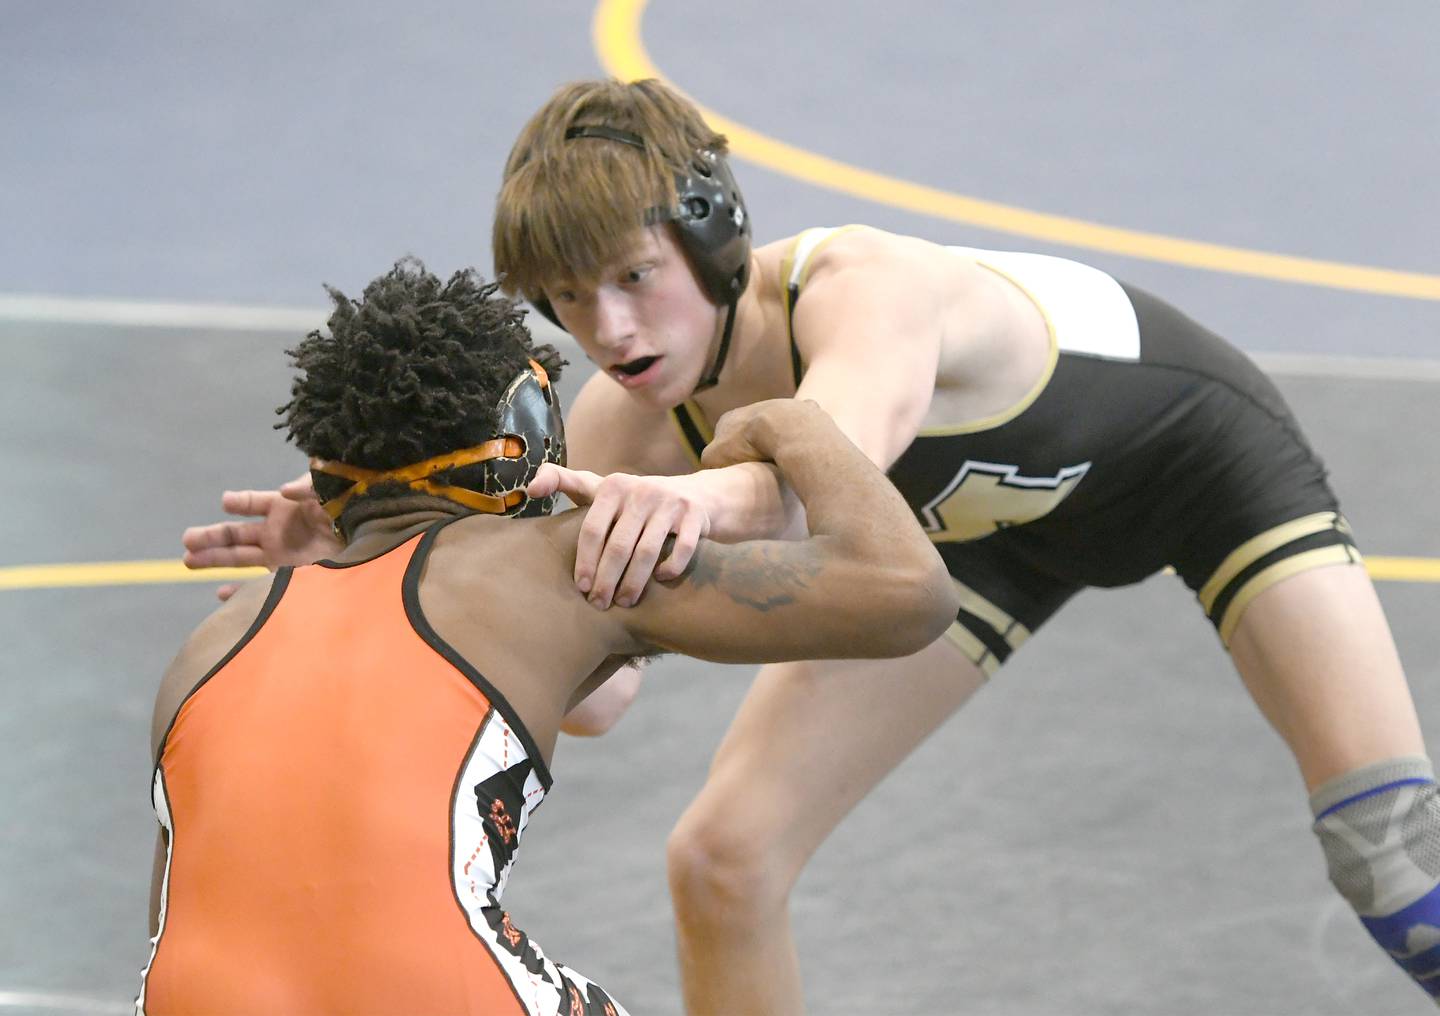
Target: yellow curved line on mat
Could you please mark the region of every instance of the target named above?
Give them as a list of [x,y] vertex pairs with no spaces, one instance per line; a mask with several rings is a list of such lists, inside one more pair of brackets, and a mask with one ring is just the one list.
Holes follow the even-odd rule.
[[140,585],[144,584],[197,583],[216,583],[254,578],[268,574],[264,568],[218,568],[198,570],[187,569],[180,560],[142,560],[128,561],[63,564],[52,564],[0,567],[0,590]]
[[[1331,288],[1440,301],[1440,275],[1415,273],[1269,253],[1108,226],[959,195],[853,167],[768,137],[702,106],[702,113],[712,126],[729,137],[732,153],[771,170],[851,195],[920,214],[1053,243],[1210,270]],[[648,0],[598,0],[592,27],[594,44],[601,64],[610,75],[625,80],[653,77],[667,80],[645,52],[640,26]]]
[[[0,590],[15,590],[183,583],[216,583],[254,578],[268,574],[264,568],[219,568],[196,570],[187,569],[180,560],[142,560],[130,561],[32,565],[0,567]],[[1366,557],[1365,562],[1372,578],[1383,581],[1440,583],[1440,559],[1411,557]]]

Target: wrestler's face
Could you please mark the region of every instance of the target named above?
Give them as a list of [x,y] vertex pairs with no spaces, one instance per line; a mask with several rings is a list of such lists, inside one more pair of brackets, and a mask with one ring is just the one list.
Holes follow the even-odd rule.
[[704,292],[689,261],[667,225],[641,229],[626,255],[606,267],[594,283],[561,278],[543,288],[559,320],[577,341],[586,355],[632,396],[650,408],[667,409],[683,402],[694,390],[707,366],[722,315]]

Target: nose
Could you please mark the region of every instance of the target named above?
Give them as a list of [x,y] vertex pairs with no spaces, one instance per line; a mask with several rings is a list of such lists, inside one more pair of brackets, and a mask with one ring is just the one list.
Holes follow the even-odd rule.
[[612,354],[622,352],[628,347],[635,334],[635,322],[631,307],[623,294],[602,290],[596,297],[594,312],[594,341],[604,351]]

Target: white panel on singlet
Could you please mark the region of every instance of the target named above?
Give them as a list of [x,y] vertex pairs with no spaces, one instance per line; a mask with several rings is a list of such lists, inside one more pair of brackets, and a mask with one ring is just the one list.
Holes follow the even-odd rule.
[[1061,351],[1114,359],[1137,360],[1140,354],[1140,342],[1134,310],[1124,291],[1116,280],[1099,269],[1063,258],[1033,253],[996,251],[952,245],[951,250],[968,257],[1010,279],[1025,291],[1049,320]]
[[792,252],[793,263],[787,285],[798,286],[804,276],[808,260],[818,246],[837,232],[840,227],[816,227],[804,231],[800,236]]
[[[498,907],[513,864],[513,859],[497,872],[488,841],[489,834],[477,806],[475,787],[492,776],[515,767],[526,760],[525,748],[503,715],[492,710],[462,768],[452,803],[452,886],[474,932],[495,959],[531,1015],[561,1012],[560,980],[549,959],[532,939],[527,947],[548,969],[548,977],[532,972],[520,957],[502,944],[486,917],[487,908]],[[531,813],[544,795],[544,787],[532,768],[525,778],[523,805],[519,816],[512,816],[516,852]]]

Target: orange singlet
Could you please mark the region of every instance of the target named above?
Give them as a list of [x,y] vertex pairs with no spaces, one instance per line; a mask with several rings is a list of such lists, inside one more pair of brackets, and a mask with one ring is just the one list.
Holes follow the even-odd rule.
[[553,962],[511,922],[499,903],[521,834],[551,780],[519,718],[481,675],[435,634],[420,611],[417,583],[439,526],[368,562],[280,569],[261,613],[238,645],[188,694],[163,741],[154,777],[153,802],[170,840],[158,932],[136,1004],[139,1014],[441,1013],[618,1016],[624,1011],[591,981]]

